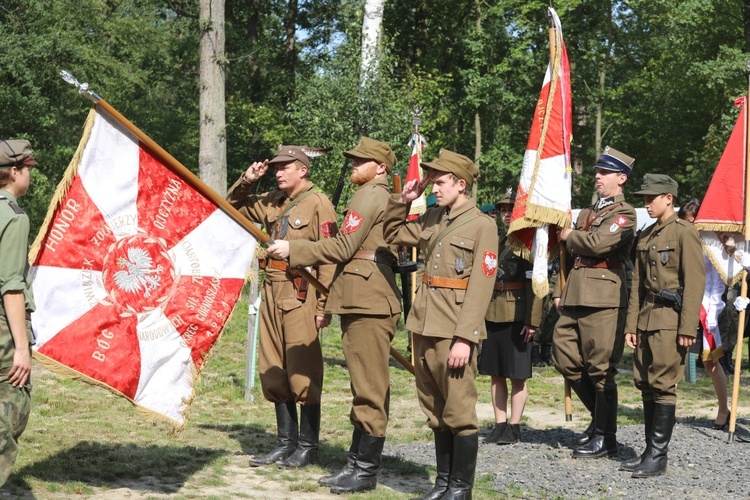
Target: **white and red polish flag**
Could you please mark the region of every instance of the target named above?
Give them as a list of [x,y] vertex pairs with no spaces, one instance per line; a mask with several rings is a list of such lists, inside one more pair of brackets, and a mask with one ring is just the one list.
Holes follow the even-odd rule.
[[79,147],[64,176],[31,253],[33,289],[38,310],[31,316],[36,342],[34,356],[50,368],[65,375],[101,385],[130,400],[137,407],[180,428],[185,425],[195,385],[206,360],[239,298],[257,242],[248,232],[191,185],[100,106],[90,112]]
[[537,105],[535,109],[508,233],[509,243],[515,252],[533,262],[532,283],[535,294],[539,296],[547,295],[549,288],[547,267],[550,249],[557,244],[556,235],[549,233],[549,225],[571,227],[571,193],[572,177],[570,147],[572,135],[572,103],[570,69],[560,21],[554,9],[549,8],[549,13],[554,25],[550,39],[554,44]]
[[735,100],[735,105],[740,108],[740,112],[694,221],[695,226],[700,232],[705,259],[706,275],[706,285],[700,315],[700,321],[704,331],[703,340],[703,354],[713,360],[719,359],[723,354],[718,326],[718,318],[725,305],[722,295],[727,285],[732,285],[741,279],[742,268],[735,250],[744,247],[744,239],[746,195],[745,191],[747,123],[746,96]]
[[[418,131],[414,131],[411,137],[409,144],[412,148],[412,154],[409,163],[404,183],[408,182],[415,179],[418,181],[422,181],[422,170],[420,166],[422,159],[422,148],[426,146],[426,142]],[[426,199],[423,192],[419,197],[412,201],[409,213],[406,220],[415,220],[426,211]]]

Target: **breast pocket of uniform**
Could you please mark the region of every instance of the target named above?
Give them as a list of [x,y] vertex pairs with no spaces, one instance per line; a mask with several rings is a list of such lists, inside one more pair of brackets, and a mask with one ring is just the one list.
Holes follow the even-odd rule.
[[462,277],[467,276],[471,273],[474,253],[475,240],[470,237],[459,235],[453,235],[450,241],[450,255],[446,255],[446,258],[451,259],[446,265],[453,268],[457,276]]
[[665,269],[677,269],[679,266],[679,256],[677,253],[678,244],[677,240],[670,240],[656,243],[651,250],[651,255],[656,259],[656,264]]
[[289,216],[288,223],[290,230],[300,231],[304,230],[310,223],[312,219],[308,216],[296,216],[292,214]]
[[343,307],[360,307],[372,298],[368,296],[372,292],[368,286],[370,277],[373,273],[373,269],[366,267],[366,263],[362,261],[359,263],[355,260],[356,265],[349,264],[338,279],[343,281]]
[[418,245],[420,249],[423,254],[427,251],[430,243],[435,233],[434,227],[429,229],[426,229],[419,233],[419,240]]

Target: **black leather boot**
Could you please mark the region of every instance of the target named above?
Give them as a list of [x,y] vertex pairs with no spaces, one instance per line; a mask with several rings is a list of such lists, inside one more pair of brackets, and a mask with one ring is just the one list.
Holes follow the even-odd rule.
[[639,465],[640,465],[643,459],[646,455],[646,451],[651,444],[651,434],[653,426],[655,404],[653,400],[643,401],[646,449],[642,454],[634,458],[621,462],[620,470],[628,471],[632,471]]
[[319,478],[318,483],[322,486],[332,487],[337,484],[345,477],[353,473],[358,452],[361,438],[364,433],[355,427],[352,436],[352,440],[346,459],[346,465],[339,471],[333,474]]
[[478,447],[478,433],[468,435],[454,435],[453,453],[449,485],[448,489],[440,499],[443,500],[471,500],[477,459]]
[[596,400],[594,424],[594,433],[589,443],[574,450],[572,454],[572,458],[597,458],[616,455],[618,451],[616,437],[617,423],[616,425],[617,411],[617,388],[596,392]]
[[576,438],[574,445],[581,446],[588,444],[592,437],[594,432],[594,418],[596,402],[596,389],[594,384],[586,374],[583,374],[582,378],[578,381],[572,384],[571,387],[584,405],[591,415],[591,422],[583,434]]
[[667,468],[668,462],[667,451],[675,421],[675,405],[670,405],[655,403],[654,418],[651,436],[651,443],[645,451],[640,464],[633,471],[632,478],[642,478],[651,477],[663,474]]
[[425,496],[411,499],[412,500],[437,500],[441,499],[448,489],[450,480],[453,457],[454,435],[450,432],[441,432],[435,431],[434,435],[436,458],[436,464],[437,474],[434,487]]
[[259,456],[252,456],[249,462],[250,467],[255,467],[272,464],[279,460],[285,459],[294,453],[297,446],[298,436],[297,409],[295,401],[286,401],[288,402],[275,403],[275,409],[277,425],[277,434],[278,438],[277,447],[267,454]]
[[317,455],[319,439],[321,411],[321,404],[307,405],[301,405],[299,431],[299,436],[296,451],[286,459],[282,459],[276,462],[281,467],[291,469],[304,467],[308,465],[317,463]]
[[332,487],[330,492],[336,494],[360,492],[375,489],[377,482],[377,476],[380,466],[385,439],[385,436],[379,437],[363,433],[360,440],[358,453],[356,458],[354,471],[340,480],[337,484]]
[[508,424],[503,435],[501,435],[497,441],[497,445],[505,445],[512,444],[516,443],[520,441],[520,424]]

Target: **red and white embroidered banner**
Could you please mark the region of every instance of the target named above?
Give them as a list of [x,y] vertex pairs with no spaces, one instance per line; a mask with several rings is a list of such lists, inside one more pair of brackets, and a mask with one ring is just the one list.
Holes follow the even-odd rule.
[[746,114],[745,97],[736,100],[735,105],[741,109],[724,151],[713,175],[694,222],[701,235],[704,252],[725,283],[733,283],[739,280],[742,267],[734,256],[734,248],[742,248],[744,241],[745,174],[746,124]]
[[194,386],[205,361],[239,298],[257,242],[248,232],[149,151],[130,132],[100,108],[90,112],[83,137],[32,250],[32,278],[37,310],[31,317],[36,340],[35,357],[60,373],[104,386],[132,401],[137,407],[161,416],[176,426],[184,426],[194,394]]
[[549,290],[547,265],[550,249],[557,243],[555,234],[549,235],[549,225],[570,226],[572,172],[570,166],[570,146],[572,135],[572,100],[569,64],[560,21],[554,9],[548,8],[554,24],[555,38],[554,56],[548,65],[532,123],[508,234],[510,243],[514,250],[533,262],[532,280],[534,292],[542,297]]
[[[422,181],[422,171],[420,165],[422,158],[422,150],[426,143],[420,133],[416,130],[412,135],[409,144],[412,148],[412,153],[408,167],[404,183],[414,180]],[[407,221],[415,220],[426,211],[426,198],[423,192],[419,197],[412,201]]]

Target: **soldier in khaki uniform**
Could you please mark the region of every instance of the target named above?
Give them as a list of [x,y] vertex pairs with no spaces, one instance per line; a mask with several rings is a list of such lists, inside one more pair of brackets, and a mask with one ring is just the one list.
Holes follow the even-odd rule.
[[[476,412],[477,392],[475,385],[477,345],[486,335],[484,319],[493,291],[497,264],[498,237],[496,223],[478,210],[469,193],[472,182],[478,177],[477,168],[468,157],[441,149],[438,159],[421,165],[427,172],[421,183],[414,180],[406,183],[401,196],[390,198],[386,212],[384,232],[387,243],[421,248],[426,267],[406,324],[412,333],[417,387],[420,405],[435,436],[437,475],[435,486],[424,498],[429,499],[471,498],[478,447],[478,425]],[[438,207],[429,209],[416,220],[407,222],[410,203],[419,196],[431,181]]]
[[268,249],[269,255],[282,259],[288,258],[291,266],[338,263],[326,307],[326,312],[341,315],[342,345],[350,376],[353,399],[350,419],[354,428],[346,466],[337,473],[320,479],[320,485],[331,486],[334,493],[348,493],[375,489],[387,427],[390,391],[389,378],[390,343],[401,314],[400,295],[391,266],[396,260],[395,250],[387,245],[383,237],[383,222],[386,205],[391,193],[387,177],[397,159],[387,144],[363,136],[356,148],[343,154],[354,162],[350,180],[359,187],[351,200],[340,232],[336,237],[321,241],[278,241]]
[[[533,294],[530,273],[533,265],[523,258],[512,253],[507,245],[507,236],[500,241],[497,275],[491,302],[485,316],[487,331],[487,339],[483,341],[478,373],[491,376],[492,398],[496,424],[484,443],[512,444],[520,440],[520,423],[528,394],[526,380],[531,377],[531,339],[541,322],[542,300]],[[515,194],[510,188],[496,205],[499,211],[501,220],[507,232],[515,200]],[[511,417],[507,420],[508,378],[511,383]]]
[[616,428],[617,406],[616,366],[623,353],[623,330],[627,301],[626,265],[635,233],[636,213],[633,207],[624,200],[622,189],[631,172],[634,159],[608,146],[596,164],[596,188],[599,198],[596,204],[580,211],[575,229],[564,228],[558,231],[559,240],[566,242],[568,251],[573,255],[569,259],[570,269],[566,286],[562,291],[559,281],[553,294],[560,309],[560,316],[553,334],[554,352],[553,359],[557,370],[570,382],[573,389],[592,415],[592,424],[577,442],[580,446],[573,451],[573,458],[595,458],[617,454]]
[[658,475],[666,472],[668,446],[675,421],[676,393],[677,384],[683,379],[686,355],[689,347],[695,343],[705,282],[704,262],[699,233],[692,224],[677,217],[674,206],[678,191],[678,183],[664,174],[646,174],[640,191],[634,194],[643,195],[648,214],[658,221],[642,231],[636,244],[636,258],[625,329],[628,347],[635,349],[634,370],[635,384],[642,394],[647,449],[638,457],[622,462],[621,470],[632,471],[632,476],[638,478]]
[[16,203],[18,197],[25,195],[29,187],[31,177],[30,168],[36,165],[29,142],[24,140],[0,140],[0,257],[0,293],[2,297],[0,304],[0,401],[2,405],[0,412],[0,487],[6,482],[12,471],[18,452],[18,441],[26,426],[30,412],[30,393],[31,351],[32,335],[30,315],[35,309],[27,255],[30,224],[28,217]]
[[[250,462],[251,467],[275,463],[288,468],[300,467],[316,462],[320,422],[320,404],[323,376],[322,353],[317,331],[330,323],[330,316],[324,312],[326,298],[313,290],[286,262],[268,258],[265,262],[265,277],[262,290],[259,367],[261,384],[265,398],[275,404],[278,439],[277,447],[266,455],[253,457]],[[315,189],[307,177],[312,149],[298,146],[282,146],[272,161],[254,162],[228,192],[227,200],[249,219],[262,224],[272,239],[316,241],[334,236],[337,229],[335,210],[327,197]],[[270,166],[274,167],[278,189],[258,195],[251,193],[252,187]],[[336,266],[328,265],[317,267],[317,279],[327,287],[330,283]],[[297,403],[301,404],[299,426],[297,420]]]

